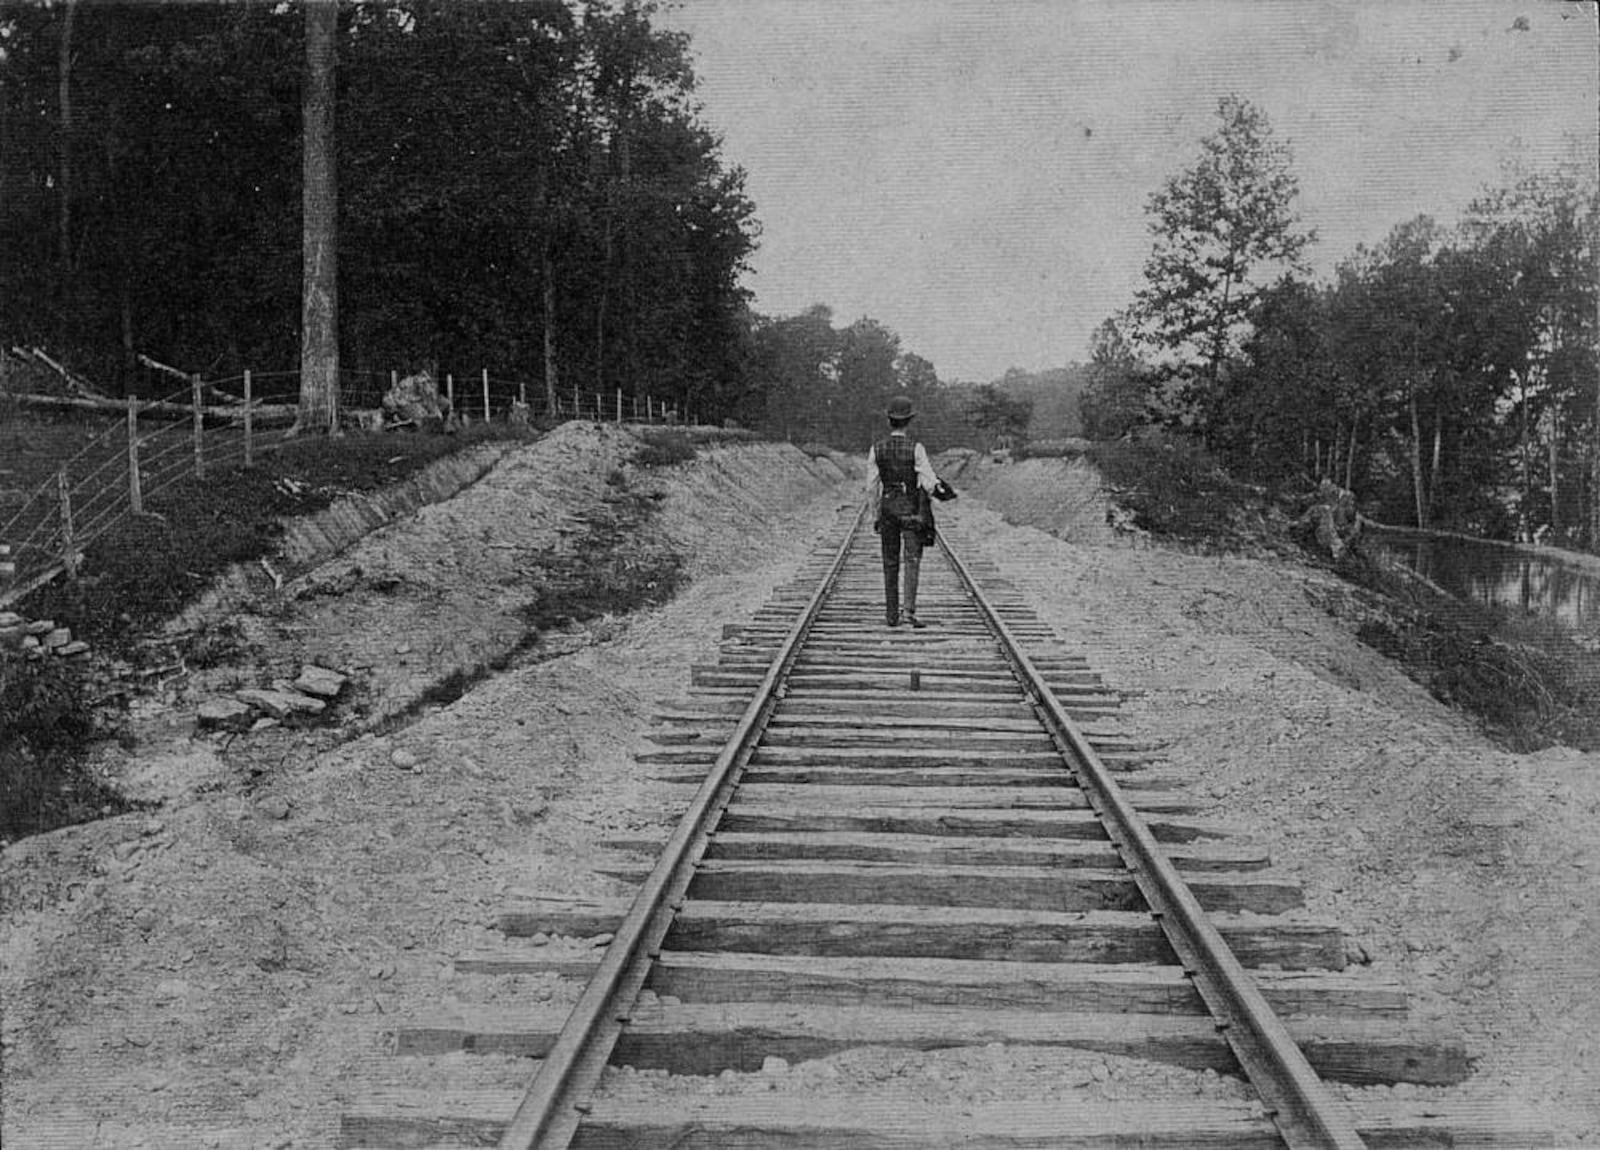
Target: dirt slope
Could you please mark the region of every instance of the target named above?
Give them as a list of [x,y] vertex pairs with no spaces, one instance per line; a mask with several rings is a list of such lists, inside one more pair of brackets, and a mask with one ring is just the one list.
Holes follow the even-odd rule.
[[[703,448],[692,464],[645,470],[624,463],[638,442],[612,428],[573,424],[511,454],[466,492],[382,529],[243,618],[249,659],[196,675],[135,709],[136,748],[106,766],[163,809],[29,839],[4,852],[3,1143],[10,1147],[317,1147],[331,1144],[342,1099],[392,1062],[382,1057],[383,1028],[395,1012],[449,991],[451,956],[486,940],[486,910],[509,885],[594,894],[621,890],[592,870],[599,834],[670,817],[642,788],[630,754],[655,702],[688,684],[690,662],[711,658],[724,621],[743,619],[793,570],[858,489],[837,464],[779,445]],[[505,672],[386,735],[357,732],[413,703],[426,686],[511,646],[522,632],[516,608],[539,595],[540,565],[568,549],[617,492],[621,486],[656,496],[659,509],[635,540],[639,554],[684,554],[691,581],[665,608],[548,633]],[[193,732],[194,703],[220,685],[278,674],[309,657],[353,673],[357,697],[332,725],[303,731],[280,728],[229,740]]]
[[[464,494],[380,531],[247,619],[252,662],[207,673],[142,712],[139,745],[116,767],[164,808],[21,843],[4,855],[4,1144],[9,1147],[314,1147],[330,1145],[342,1104],[374,1084],[522,1084],[527,1066],[494,1057],[385,1058],[385,1033],[396,1017],[439,999],[466,1003],[575,995],[571,984],[455,975],[448,958],[492,941],[486,916],[507,889],[595,896],[623,891],[596,871],[600,836],[673,818],[631,758],[655,700],[686,688],[690,663],[710,659],[723,624],[741,619],[787,578],[858,493],[839,467],[780,446],[721,448],[684,467],[641,473],[620,465],[631,444],[610,429],[576,426],[511,455]],[[1169,743],[1172,763],[1192,770],[1221,813],[1256,828],[1305,884],[1312,908],[1344,920],[1371,961],[1408,982],[1425,1010],[1465,1025],[1484,1058],[1468,1092],[1556,1116],[1576,1144],[1600,1144],[1597,969],[1600,761],[1555,753],[1521,759],[1498,752],[1351,636],[1360,604],[1323,576],[1287,563],[1193,557],[1132,545],[1108,530],[1092,474],[1059,461],[1030,461],[1030,471],[972,465],[940,518],[956,541],[993,557],[1131,698],[1126,727]],[[689,553],[692,581],[665,607],[547,635],[506,669],[384,735],[368,727],[412,705],[427,685],[514,641],[518,607],[539,590],[539,566],[570,550],[604,508],[619,466],[629,489],[661,493],[640,554]],[[835,1092],[972,1100],[1136,1091],[1151,1071],[1124,1061],[994,1049],[918,1053],[865,1050],[756,1075],[664,1082],[639,1075],[622,1088],[713,1093],[800,1090],[825,1080]],[[193,737],[187,704],[230,677],[276,670],[310,654],[355,671],[361,689],[338,728],[267,732],[230,743]],[[1057,534],[1003,521],[1000,510]]]
[[[1258,829],[1279,863],[1305,880],[1309,908],[1344,923],[1371,964],[1404,980],[1422,1014],[1459,1024],[1480,1056],[1475,1077],[1462,1091],[1557,1122],[1572,1145],[1600,1143],[1600,833],[1600,758],[1559,748],[1526,757],[1504,753],[1353,636],[1366,608],[1349,587],[1318,571],[1281,561],[1190,556],[1141,545],[1072,546],[1045,532],[1093,535],[1095,522],[1062,525],[1057,507],[1036,493],[1052,484],[1064,489],[1062,503],[1094,510],[1094,473],[1052,459],[1016,466],[969,467],[965,482],[993,508],[964,503],[962,524],[1026,588],[1061,633],[1079,637],[1111,684],[1137,693],[1126,711],[1129,728],[1168,743],[1171,764],[1194,771],[1223,814]],[[997,524],[996,513],[1046,530]]]

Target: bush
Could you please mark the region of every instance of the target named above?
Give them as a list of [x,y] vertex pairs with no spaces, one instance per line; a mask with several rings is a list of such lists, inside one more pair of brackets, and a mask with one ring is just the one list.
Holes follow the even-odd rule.
[[130,809],[131,805],[92,778],[83,764],[83,756],[96,733],[79,668],[58,659],[27,659],[18,653],[0,650],[0,836],[9,840],[75,823],[106,812]]
[[1117,501],[1134,515],[1134,524],[1152,535],[1187,541],[1224,543],[1234,535],[1237,512],[1257,495],[1251,488],[1232,479],[1195,440],[1157,430],[1134,438],[1092,444],[1086,453],[1106,481]]
[[312,437],[294,441],[253,467],[212,468],[203,479],[185,478],[146,502],[148,516],[121,521],[87,547],[82,575],[76,583],[58,580],[25,599],[25,612],[33,617],[58,619],[98,646],[114,647],[179,612],[229,566],[269,556],[274,552],[286,518],[319,512],[347,493],[372,491],[401,481],[432,462],[482,440],[507,437],[498,426],[469,437],[404,434],[352,434],[336,438]]

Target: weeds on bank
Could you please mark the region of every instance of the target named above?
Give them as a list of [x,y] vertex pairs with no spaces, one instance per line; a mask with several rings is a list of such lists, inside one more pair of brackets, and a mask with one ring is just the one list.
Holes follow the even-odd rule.
[[517,612],[527,631],[513,646],[469,668],[459,668],[433,684],[419,697],[379,725],[379,733],[397,729],[429,708],[453,704],[478,684],[513,665],[520,656],[534,647],[544,633],[573,624],[662,604],[670,600],[685,579],[682,558],[661,542],[649,538],[646,528],[659,503],[650,493],[629,490],[626,475],[617,469],[606,478],[611,491],[601,509],[586,514],[587,530],[568,554],[541,556],[532,599]]
[[1384,616],[1367,620],[1357,630],[1357,638],[1398,664],[1440,701],[1478,719],[1489,734],[1513,752],[1529,752],[1557,744],[1600,751],[1600,654],[1587,649],[1557,623],[1496,608],[1440,597],[1385,567],[1358,550],[1338,567],[1344,578],[1382,594],[1394,609]]
[[[134,654],[133,640],[181,610],[230,565],[266,557],[274,551],[284,519],[319,512],[347,493],[375,490],[399,482],[439,458],[484,441],[527,434],[505,428],[478,428],[459,435],[351,434],[337,438],[307,437],[267,456],[255,467],[214,468],[203,480],[186,479],[146,502],[148,516],[125,522],[90,544],[77,581],[58,580],[25,598],[18,608],[29,617],[54,619],[103,650]],[[97,732],[80,669],[57,660],[26,660],[0,650],[0,836],[15,838],[137,808],[97,780],[85,765],[86,753]],[[244,641],[236,625],[222,624],[194,635],[183,654],[193,667],[215,665],[235,655]],[[60,420],[47,423],[56,441],[66,445],[85,433]]]
[[1092,443],[1086,454],[1108,484],[1117,503],[1133,514],[1135,526],[1155,536],[1182,542],[1227,546],[1239,539],[1239,518],[1261,500],[1258,492],[1228,475],[1198,443],[1180,436],[1154,432],[1117,441]]
[[[1600,749],[1600,653],[1587,649],[1557,623],[1442,597],[1394,571],[1357,548],[1333,566],[1342,579],[1375,592],[1388,609],[1360,624],[1357,634],[1364,643],[1390,658],[1442,702],[1479,720],[1488,734],[1509,749],[1523,753],[1559,743],[1585,750]],[[1133,513],[1136,525],[1164,541],[1226,550],[1245,543],[1285,552],[1294,547],[1285,529],[1293,515],[1273,513],[1268,494],[1232,479],[1194,442],[1161,432],[1114,442],[1093,444],[1087,452],[1121,506]],[[1293,492],[1283,492],[1283,503],[1293,503]]]
[[123,521],[88,546],[78,581],[59,580],[31,594],[19,609],[33,617],[56,619],[99,646],[116,648],[183,609],[229,566],[270,556],[283,530],[283,519],[320,512],[341,496],[375,490],[403,480],[432,462],[476,443],[515,434],[501,428],[476,428],[460,435],[402,434],[350,434],[338,438],[310,437],[290,443],[252,467],[215,468],[202,479],[186,478],[146,502],[147,516]]
[[643,442],[640,448],[635,452],[634,460],[640,467],[653,468],[671,466],[689,462],[695,459],[698,453],[688,434],[681,429],[640,429],[637,433]]

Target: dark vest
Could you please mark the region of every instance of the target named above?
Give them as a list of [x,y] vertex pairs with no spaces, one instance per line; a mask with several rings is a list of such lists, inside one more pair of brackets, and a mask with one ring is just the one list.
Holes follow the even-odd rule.
[[897,485],[903,492],[916,489],[915,446],[909,436],[888,436],[874,444],[874,457],[885,494],[890,493]]

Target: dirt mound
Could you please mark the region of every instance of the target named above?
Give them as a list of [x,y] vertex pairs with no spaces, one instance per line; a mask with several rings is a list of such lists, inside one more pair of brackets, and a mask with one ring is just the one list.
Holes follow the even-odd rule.
[[939,460],[939,472],[964,492],[969,490],[1013,522],[1028,524],[1070,542],[1105,545],[1115,542],[1122,534],[1112,527],[1113,506],[1093,465],[1079,458],[1045,458],[999,461],[988,455],[965,454]]

